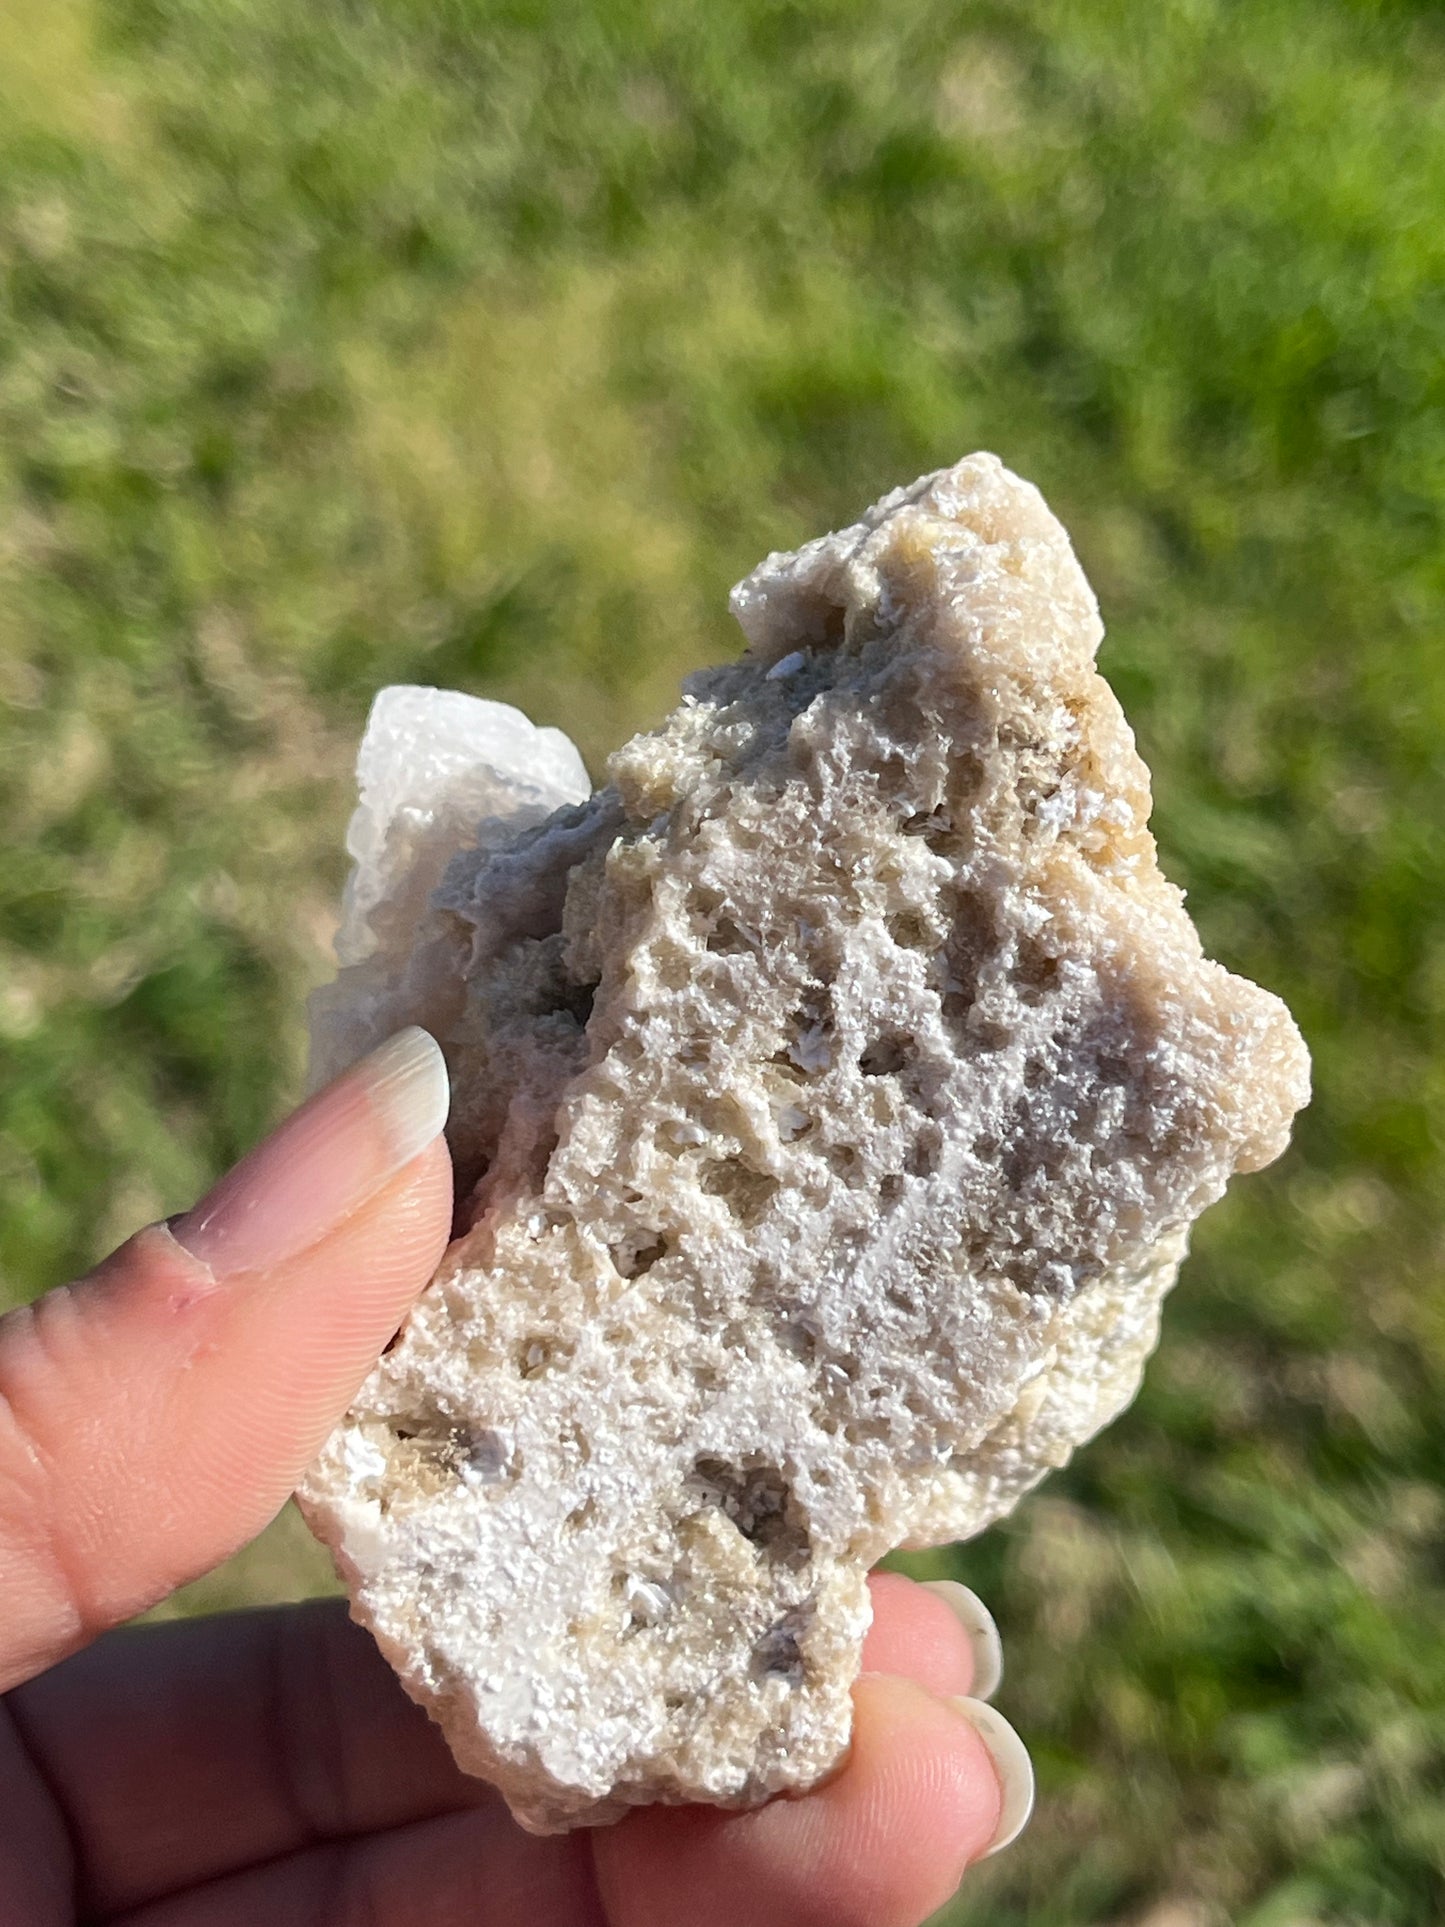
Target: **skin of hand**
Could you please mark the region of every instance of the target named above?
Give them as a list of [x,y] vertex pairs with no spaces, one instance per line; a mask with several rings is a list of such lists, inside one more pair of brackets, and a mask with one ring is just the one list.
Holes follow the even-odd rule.
[[951,1895],[968,1865],[1014,1837],[1027,1815],[1033,1783],[1022,1743],[983,1699],[997,1681],[997,1643],[987,1614],[964,1588],[874,1576],[874,1620],[855,1693],[855,1738],[843,1767],[820,1788],[744,1813],[653,1806],[607,1828],[538,1839],[518,1829],[491,1788],[458,1773],[442,1740],[338,1601],[111,1631],[238,1549],[274,1516],[434,1269],[448,1240],[452,1203],[445,1065],[426,1032],[403,1031],[302,1107],[187,1214],[138,1233],[87,1277],[0,1319],[0,1921],[10,1927],[119,1922],[131,1927],[649,1927],[914,1927]]

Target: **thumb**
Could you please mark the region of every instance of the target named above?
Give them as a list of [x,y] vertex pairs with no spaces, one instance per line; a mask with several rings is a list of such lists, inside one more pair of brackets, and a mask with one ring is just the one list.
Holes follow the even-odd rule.
[[142,1230],[86,1278],[0,1320],[0,1691],[20,1681],[209,1568],[257,1533],[280,1507],[437,1264],[450,1233],[451,1164],[440,1136],[449,1097],[441,1050],[423,1030],[404,1030],[304,1105],[183,1217]]

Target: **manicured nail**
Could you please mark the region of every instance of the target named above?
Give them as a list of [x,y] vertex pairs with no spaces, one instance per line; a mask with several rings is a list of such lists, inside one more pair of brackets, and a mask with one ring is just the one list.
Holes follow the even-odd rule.
[[447,1072],[440,1048],[426,1031],[412,1026],[397,1033],[314,1096],[229,1172],[193,1210],[171,1223],[172,1237],[220,1278],[264,1269],[289,1260],[316,1244],[364,1204],[441,1133],[450,1103]]
[[962,1583],[951,1580],[922,1581],[926,1588],[943,1600],[965,1631],[971,1648],[973,1665],[971,1695],[978,1700],[990,1700],[1003,1677],[1002,1646],[997,1626],[990,1612],[978,1595]]
[[1023,1741],[998,1711],[978,1698],[956,1697],[945,1702],[972,1725],[989,1753],[1001,1791],[1001,1805],[996,1832],[981,1858],[986,1858],[1008,1846],[1025,1827],[1034,1806],[1035,1784],[1032,1762]]

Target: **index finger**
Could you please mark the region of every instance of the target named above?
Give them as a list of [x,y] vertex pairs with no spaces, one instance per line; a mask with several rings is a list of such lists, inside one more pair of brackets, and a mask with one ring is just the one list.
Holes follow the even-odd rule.
[[995,1714],[1017,1753],[1006,1765],[970,1718],[908,1679],[865,1673],[854,1687],[854,1735],[845,1765],[833,1779],[801,1798],[782,1798],[744,1814],[694,1808],[642,1809],[596,1837],[594,1849],[601,1895],[613,1927],[793,1927],[917,1927],[955,1892],[967,1867],[1021,1826],[1032,1797],[1032,1781],[1021,1743]]
[[[104,1914],[314,1846],[469,1808],[477,1808],[479,1850],[499,1854],[518,1833],[490,1786],[459,1773],[438,1730],[406,1696],[369,1636],[348,1620],[343,1602],[334,1600],[137,1629],[114,1635],[8,1696],[34,1755],[62,1804],[81,1857],[82,1889],[92,1910]],[[895,1574],[872,1578],[875,1618],[863,1662],[910,1669],[916,1682],[943,1694],[969,1690],[971,1654],[962,1628],[934,1594]]]

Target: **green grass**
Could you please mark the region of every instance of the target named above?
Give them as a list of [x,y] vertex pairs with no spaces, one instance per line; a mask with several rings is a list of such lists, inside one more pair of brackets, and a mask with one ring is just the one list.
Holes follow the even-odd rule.
[[[1156,773],[1158,836],[1214,953],[1287,997],[1315,1050],[1318,1094],[1288,1158],[1206,1218],[1137,1406],[999,1530],[919,1565],[968,1574],[998,1608],[1010,1656],[1002,1703],[1037,1752],[1042,1806],[1026,1842],[971,1878],[952,1927],[1424,1926],[1445,1902],[1445,1236],[1445,874],[1440,747],[1445,734],[1445,25],[1435,7],[1355,0],[1014,0],[1012,4],[373,0],[8,0],[0,13],[0,1145],[0,1295],[29,1296],[196,1192],[297,1094],[303,992],[326,974],[353,744],[375,686],[414,678],[504,695],[576,733],[590,759],[663,710],[682,670],[735,649],[724,592],[763,552],[836,525],[889,484],[984,445],[1039,482],[1072,530],[1111,627],[1103,658]],[[287,1525],[182,1604],[277,1596],[321,1582],[301,1533]]]

